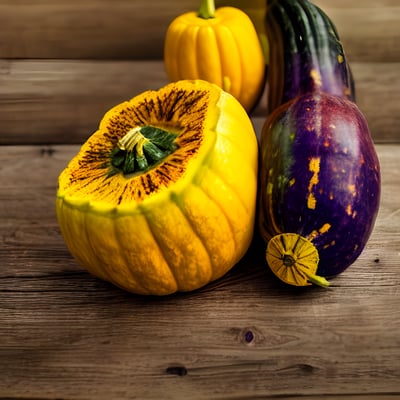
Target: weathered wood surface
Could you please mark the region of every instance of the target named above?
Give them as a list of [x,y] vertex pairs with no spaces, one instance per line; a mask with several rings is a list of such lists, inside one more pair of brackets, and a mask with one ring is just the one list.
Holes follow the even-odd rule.
[[[359,106],[368,119],[373,136],[377,146],[382,168],[382,203],[374,231],[366,248],[354,265],[332,281],[332,287],[327,290],[316,288],[298,289],[285,286],[276,280],[263,261],[263,247],[257,237],[245,258],[221,280],[195,292],[159,298],[142,297],[129,294],[91,276],[80,268],[68,253],[58,229],[54,206],[57,176],[82,143],[95,129],[104,112],[117,103],[148,89],[156,89],[167,82],[161,59],[165,29],[173,16],[198,7],[198,0],[152,0],[79,0],[0,0],[0,400],[33,399],[105,400],[124,399],[154,400],[207,399],[245,400],[265,399],[338,400],[394,400],[400,398],[400,217],[398,194],[400,189],[400,77],[400,4],[398,0],[315,0],[336,22],[356,79]],[[245,2],[248,12],[260,27],[261,15],[258,9],[265,1],[251,0]],[[265,105],[262,101],[252,116],[258,134],[264,121]],[[237,0],[217,0],[218,5],[243,5]]]
[[163,37],[168,24],[176,15],[192,9],[197,4],[196,0],[185,1],[175,0],[168,1],[160,0],[152,1],[150,6],[147,0],[83,0],[79,1],[55,0],[40,0],[30,1],[0,0],[0,57],[7,58],[68,58],[75,59],[96,58],[100,59],[117,58],[123,59],[130,58],[160,58],[163,50]]
[[335,24],[339,32],[345,50],[349,58],[350,62],[354,61],[381,62],[398,62],[400,59],[400,43],[399,39],[400,31],[399,27],[400,19],[400,4],[397,0],[381,1],[367,1],[359,0],[347,1],[325,0],[313,1],[320,6],[330,17]]
[[[161,60],[129,61],[53,60],[0,60],[0,144],[62,143],[82,143],[89,135],[95,131],[102,116],[109,108],[146,90],[159,88],[168,82],[164,69],[164,64]],[[374,140],[378,142],[400,142],[400,63],[352,63],[356,83],[358,104],[368,120]],[[265,101],[261,101],[258,107],[253,113],[255,124],[259,127],[263,124],[266,113]]]
[[[78,59],[93,58],[102,59],[116,58],[120,59],[161,58],[163,50],[163,38],[169,22],[176,16],[186,11],[198,10],[199,0],[153,0],[150,7],[147,0],[84,0],[78,1],[56,0],[0,0],[0,58],[65,58]],[[349,57],[351,61],[400,62],[400,3],[396,0],[369,1],[357,0],[350,1],[322,0],[314,1],[327,11],[337,26]],[[255,20],[256,26],[261,24],[262,10],[267,0],[218,0],[216,5],[231,5],[244,7]]]
[[[197,9],[199,0],[171,1],[153,0],[150,6],[146,0],[116,0],[111,3],[107,0],[82,0],[78,2],[62,0],[0,0],[0,144],[21,144],[40,143],[44,144],[81,143],[93,132],[105,111],[117,103],[147,89],[155,89],[165,84],[167,80],[161,59],[165,30],[172,19],[183,12]],[[400,4],[398,0],[362,1],[315,0],[331,17],[337,26],[356,79],[359,106],[368,119],[374,140],[378,142],[400,142],[400,74]],[[258,28],[262,30],[264,0],[218,0],[217,5],[231,5],[244,8],[254,20]],[[262,125],[266,106],[262,102],[253,114],[257,128]]]
[[142,297],[129,294],[85,273],[69,255],[58,230],[54,208],[54,200],[57,176],[78,149],[78,145],[38,146],[0,146],[0,399],[243,399],[360,400],[392,400],[400,398],[400,230],[399,186],[400,182],[400,145],[376,145],[381,162],[383,187],[381,207],[374,231],[366,248],[354,265],[332,281],[332,287],[326,290],[317,288],[298,289],[285,286],[275,279],[263,263],[263,248],[257,240],[244,259],[221,280],[196,292],[159,298]]

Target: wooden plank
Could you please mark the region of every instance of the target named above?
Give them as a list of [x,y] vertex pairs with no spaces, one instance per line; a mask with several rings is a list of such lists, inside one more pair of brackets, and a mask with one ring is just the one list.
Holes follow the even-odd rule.
[[347,0],[314,0],[313,2],[321,7],[328,8],[335,8],[346,9],[351,8],[355,9],[364,8],[375,8],[390,7],[394,7],[399,5],[398,0],[354,0],[350,2]]
[[[56,146],[0,146],[0,185],[2,189],[0,193],[0,222],[1,230],[0,243],[10,245],[4,257],[10,256],[9,250],[15,245],[17,253],[12,256],[17,258],[18,250],[18,243],[23,243],[22,247],[29,244],[41,248],[49,241],[53,243],[59,242],[60,238],[53,237],[57,224],[55,216],[55,199],[58,176],[70,160],[79,150],[80,145],[60,145]],[[375,145],[381,162],[382,176],[382,197],[379,215],[374,231],[375,235],[371,240],[377,253],[369,257],[373,262],[376,257],[386,257],[384,248],[388,248],[388,260],[393,263],[392,267],[397,267],[397,258],[396,247],[400,249],[400,232],[398,228],[400,221],[400,213],[398,199],[398,192],[400,180],[400,165],[398,161],[400,154],[400,144],[395,145]],[[0,272],[7,275],[10,271],[3,267]],[[380,236],[385,236],[384,240],[379,241]],[[392,241],[386,240],[392,235]]]
[[0,58],[114,58],[123,59],[160,58],[162,54],[164,34],[169,22],[177,15],[191,9],[198,2],[194,0],[181,1],[175,0],[168,1],[154,0],[150,4],[144,0],[113,0],[111,4],[108,0],[85,0],[77,1],[53,0],[24,1],[0,0]]
[[400,84],[400,63],[395,63],[367,64],[351,63],[356,84],[356,101],[360,109],[364,114],[367,119],[373,138],[377,141],[400,142],[400,131],[398,128],[400,121],[400,93],[393,89]]
[[73,143],[81,142],[97,129],[100,119],[109,108],[146,90],[156,89],[167,83],[163,65],[160,61],[148,61],[138,62],[120,61],[48,60],[44,61],[36,60],[8,61],[0,61],[0,88],[0,144],[17,143]]
[[[168,82],[162,61],[109,61],[65,60],[1,60],[0,65],[0,144],[61,143],[81,143],[96,129],[101,118],[109,108],[146,90],[159,88]],[[353,63],[352,66],[356,80],[358,104],[368,120],[375,142],[400,142],[400,134],[398,128],[400,124],[400,81],[399,77],[400,63]],[[261,129],[266,113],[265,97],[253,114],[257,131]]]
[[381,208],[375,228],[367,247],[355,264],[332,282],[332,289],[286,287],[274,278],[263,262],[263,246],[256,240],[246,257],[222,279],[196,292],[159,298],[150,298],[131,295],[85,273],[69,255],[58,230],[54,210],[54,195],[57,175],[78,149],[77,145],[54,146],[0,146],[0,247],[0,398],[7,399],[115,399],[252,399],[261,398],[272,399],[331,400],[339,398],[354,400],[394,400],[400,396],[400,341],[398,252],[400,247],[398,191],[400,179],[400,145],[377,145],[381,162],[383,190]]
[[[188,0],[184,2],[177,0],[168,1],[156,0],[152,1],[151,6],[144,0],[116,0],[111,3],[105,0],[88,0],[76,1],[56,0],[24,1],[0,0],[0,58],[106,58],[129,59],[162,58],[164,36],[169,22],[176,16],[187,11],[198,9],[199,0]],[[400,62],[400,7],[397,1],[390,0],[375,2],[370,1],[366,2],[358,1],[337,3],[333,0],[316,0],[334,21],[338,28],[349,57],[353,61]],[[217,5],[232,5],[245,8],[254,19],[256,25],[262,30],[262,13],[256,10],[263,8],[265,2],[258,0],[244,3],[237,0],[220,0]]]
[[[364,7],[356,8],[340,8],[335,5],[323,7],[324,10],[330,17],[335,24],[340,36],[345,51],[350,62],[398,62],[400,59],[400,43],[399,41],[400,7],[398,2],[396,5],[378,8],[375,6],[368,8]],[[320,1],[322,7],[323,0]]]

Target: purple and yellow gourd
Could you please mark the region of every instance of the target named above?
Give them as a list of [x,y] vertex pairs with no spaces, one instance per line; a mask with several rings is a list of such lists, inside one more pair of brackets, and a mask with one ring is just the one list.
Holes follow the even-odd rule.
[[333,23],[323,11],[307,0],[273,0],[267,5],[266,28],[270,49],[270,64],[268,76],[268,91],[269,113],[262,130],[260,145],[261,158],[259,204],[259,228],[261,235],[267,244],[266,259],[273,272],[286,283],[298,286],[305,286],[313,283],[323,286],[329,286],[328,278],[340,274],[356,260],[364,248],[371,234],[378,211],[380,196],[380,170],[379,163],[367,122],[355,102],[354,83],[344,51]]

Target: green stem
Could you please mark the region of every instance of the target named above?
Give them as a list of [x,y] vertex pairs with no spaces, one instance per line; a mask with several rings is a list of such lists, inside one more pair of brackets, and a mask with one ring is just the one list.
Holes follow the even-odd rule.
[[136,127],[127,132],[118,142],[116,147],[111,151],[110,158],[110,166],[109,177],[120,172],[126,175],[143,172],[148,170],[157,164],[174,151],[178,147],[175,143],[176,133],[170,132],[151,126],[145,126],[141,127]]
[[215,1],[213,0],[201,0],[201,3],[198,12],[198,17],[205,19],[215,18]]
[[328,281],[323,277],[316,275],[306,274],[310,282],[314,284],[325,288],[330,286],[328,285],[330,285]]

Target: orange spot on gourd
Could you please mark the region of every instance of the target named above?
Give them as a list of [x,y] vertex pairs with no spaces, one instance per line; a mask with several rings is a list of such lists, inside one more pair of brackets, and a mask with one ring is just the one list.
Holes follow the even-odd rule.
[[308,192],[309,192],[307,200],[307,207],[310,209],[315,209],[316,207],[316,201],[317,203],[315,196],[312,192],[313,188],[319,183],[320,159],[319,157],[318,157],[312,157],[310,160],[309,165],[309,169],[313,174],[310,179],[308,187]]

